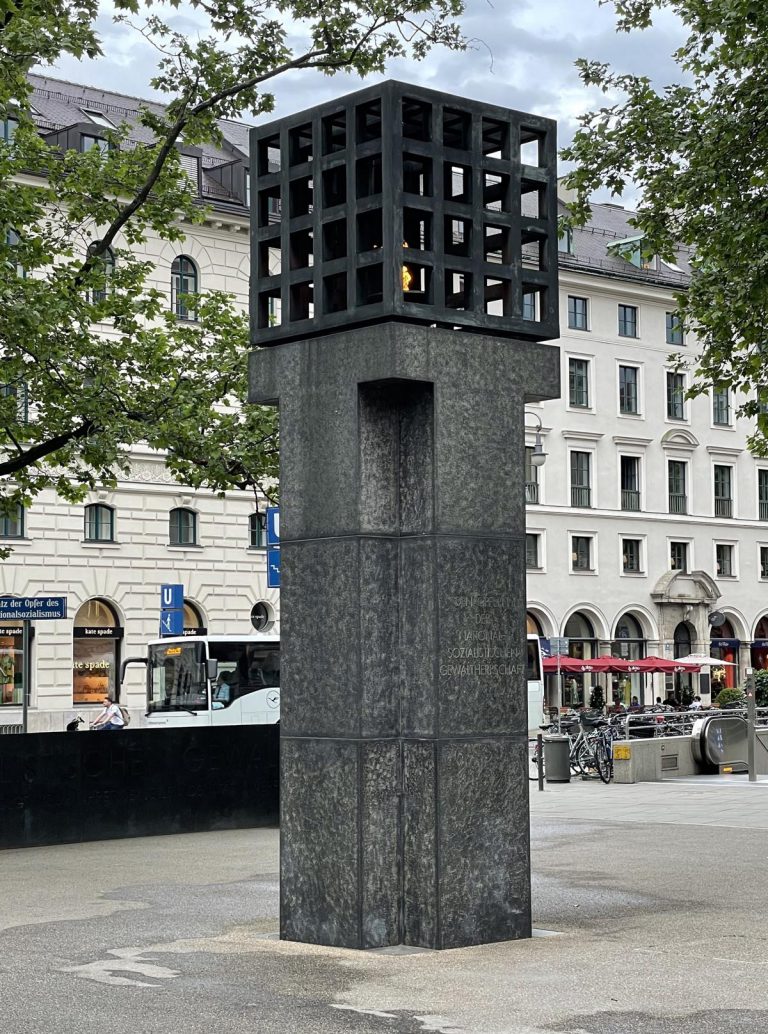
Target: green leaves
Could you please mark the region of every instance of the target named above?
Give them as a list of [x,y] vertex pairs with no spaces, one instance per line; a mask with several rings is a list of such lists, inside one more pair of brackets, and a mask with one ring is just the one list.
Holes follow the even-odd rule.
[[[582,117],[582,127],[563,156],[577,164],[566,183],[578,192],[572,220],[585,221],[590,193],[603,186],[618,195],[630,181],[638,186],[642,198],[635,221],[649,249],[664,258],[672,259],[681,245],[690,251],[693,275],[689,292],[678,300],[685,327],[696,334],[703,349],[698,365],[698,391],[719,380],[747,396],[768,391],[768,371],[761,355],[768,317],[768,176],[768,124],[763,113],[768,82],[768,7],[749,0],[622,0],[616,4],[621,28],[634,31],[648,26],[654,10],[670,9],[682,20],[689,34],[676,55],[682,82],[657,91],[646,78],[618,74],[600,63],[581,61],[579,66],[582,80],[621,100],[609,107]],[[762,421],[754,447],[765,448],[765,425]]]
[[[26,74],[33,65],[53,62],[64,52],[77,57],[99,55],[98,0],[9,0],[0,10],[0,111],[19,122],[11,141],[0,143],[0,510],[10,513],[48,488],[75,503],[96,485],[111,485],[130,468],[129,448],[140,442],[166,453],[168,468],[185,484],[220,492],[235,487],[274,495],[278,472],[276,412],[247,405],[247,318],[228,295],[211,291],[195,300],[196,321],[179,320],[169,309],[168,294],[152,286],[163,241],[183,242],[189,226],[203,222],[207,214],[180,165],[177,144],[221,143],[218,119],[268,113],[275,107],[270,82],[297,69],[316,69],[324,73],[380,71],[393,56],[424,57],[434,46],[464,47],[456,19],[464,12],[461,0],[192,0],[210,27],[196,37],[181,34],[160,17],[152,0],[115,0],[116,16],[156,43],[160,56],[152,86],[168,98],[164,112],[142,108],[138,124],[155,142],[136,141],[136,127],[124,123],[107,133],[109,148],[63,152],[40,137],[32,118]],[[167,257],[163,259],[161,282],[170,281]]]

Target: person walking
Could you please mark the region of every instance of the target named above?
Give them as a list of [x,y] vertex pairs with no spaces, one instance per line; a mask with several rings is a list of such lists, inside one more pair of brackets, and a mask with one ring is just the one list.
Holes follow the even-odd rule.
[[99,713],[90,726],[93,731],[123,730],[125,723],[120,708],[111,696],[105,695],[103,702],[103,710]]

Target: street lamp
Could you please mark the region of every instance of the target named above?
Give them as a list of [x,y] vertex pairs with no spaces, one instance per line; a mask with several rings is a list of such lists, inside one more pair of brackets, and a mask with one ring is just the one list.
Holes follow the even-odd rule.
[[542,422],[538,414],[531,411],[525,410],[525,418],[531,416],[536,422],[536,431],[531,459],[532,464],[537,467],[543,466],[546,461],[547,455],[543,447],[541,431],[542,431]]

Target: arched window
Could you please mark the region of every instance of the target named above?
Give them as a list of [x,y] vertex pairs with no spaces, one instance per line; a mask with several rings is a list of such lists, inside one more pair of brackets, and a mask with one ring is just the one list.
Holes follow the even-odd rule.
[[118,693],[119,649],[123,631],[116,613],[112,606],[105,600],[94,598],[86,601],[78,610],[74,618],[73,637],[73,704],[99,704],[107,693],[115,699]]
[[254,549],[259,549],[264,547],[265,520],[265,515],[258,512],[254,512],[249,517],[249,548]]
[[177,508],[170,511],[169,520],[169,545],[197,545],[197,515],[193,510],[186,508]]
[[171,308],[179,318],[193,320],[197,318],[195,310],[195,297],[199,292],[199,280],[197,268],[192,260],[186,256],[181,255],[176,257],[172,265],[171,276]]
[[101,286],[94,288],[91,294],[91,300],[95,303],[103,302],[112,289],[111,284],[115,268],[115,257],[113,251],[108,247],[104,254],[99,256],[97,260],[103,276],[103,283]]
[[114,541],[114,511],[112,507],[102,504],[93,504],[85,507],[84,518],[84,537],[86,541],[93,541],[110,542]]
[[183,628],[186,635],[189,632],[197,634],[205,634],[205,623],[202,615],[197,605],[191,601],[185,599],[183,605]]

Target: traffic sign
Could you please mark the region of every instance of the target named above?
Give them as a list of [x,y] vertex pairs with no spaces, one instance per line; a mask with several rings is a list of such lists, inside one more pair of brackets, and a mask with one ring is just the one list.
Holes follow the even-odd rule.
[[184,631],[183,622],[183,610],[166,610],[161,613],[160,626],[160,636],[182,636]]
[[268,507],[266,511],[266,520],[267,546],[279,546],[280,540],[280,507]]
[[19,597],[0,597],[0,621],[45,620],[64,619],[67,615],[67,596]]
[[274,547],[267,550],[267,586],[270,588],[280,588],[281,582],[281,556],[279,547]]
[[165,584],[161,585],[161,610],[183,610],[184,600],[184,588],[183,584],[174,583],[176,584]]

